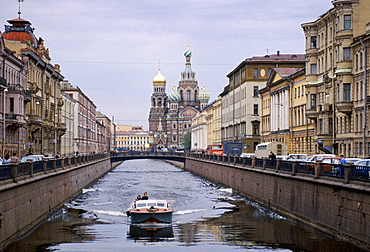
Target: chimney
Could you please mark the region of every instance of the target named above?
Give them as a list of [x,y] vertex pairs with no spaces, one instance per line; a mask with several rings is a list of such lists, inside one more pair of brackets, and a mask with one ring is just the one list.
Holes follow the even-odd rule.
[[280,51],[278,49],[277,54],[277,56],[280,56]]

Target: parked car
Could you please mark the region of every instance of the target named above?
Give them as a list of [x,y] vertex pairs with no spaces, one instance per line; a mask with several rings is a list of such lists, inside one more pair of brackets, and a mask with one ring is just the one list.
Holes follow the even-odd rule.
[[53,154],[44,154],[44,159],[53,159],[54,158]]
[[33,161],[32,162],[40,161],[44,160],[44,155],[31,155],[27,156],[21,157],[23,158],[19,161],[21,162]]
[[253,158],[254,157],[254,153],[243,153],[239,156],[242,157],[249,158]]
[[298,153],[290,153],[292,154],[288,154],[287,160],[292,161],[306,161],[308,157],[308,154]]
[[332,154],[316,154],[312,156],[307,159],[308,162],[312,162],[321,161],[323,158],[328,157],[336,157],[336,155]]
[[359,179],[367,180],[370,179],[370,159],[365,159],[355,162],[354,165],[353,174],[352,174],[354,178]]
[[326,157],[322,157],[322,159],[321,160],[311,161],[306,163],[305,168],[305,169],[309,170],[310,169],[314,169],[316,161],[321,161],[321,164],[323,168],[323,172],[330,172],[334,174],[335,176],[338,172],[339,174],[339,169],[337,169],[341,163],[340,162],[341,157],[337,157],[334,155],[335,156]]

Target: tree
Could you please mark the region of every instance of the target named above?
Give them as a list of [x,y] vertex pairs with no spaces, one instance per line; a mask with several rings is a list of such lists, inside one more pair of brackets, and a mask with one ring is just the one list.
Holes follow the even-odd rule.
[[188,131],[188,132],[184,134],[182,141],[182,143],[184,147],[186,150],[190,150],[191,146],[191,131]]

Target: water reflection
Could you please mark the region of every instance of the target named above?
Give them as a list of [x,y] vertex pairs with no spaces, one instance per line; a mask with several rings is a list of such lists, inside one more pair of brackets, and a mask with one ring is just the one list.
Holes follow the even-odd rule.
[[160,241],[166,239],[175,237],[174,236],[173,229],[172,225],[140,225],[132,224],[129,229],[128,238],[139,240],[152,241],[150,242],[156,241]]

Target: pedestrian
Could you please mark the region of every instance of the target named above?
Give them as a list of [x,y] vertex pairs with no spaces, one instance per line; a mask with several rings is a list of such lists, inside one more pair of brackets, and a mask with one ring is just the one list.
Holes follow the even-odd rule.
[[4,158],[3,160],[3,164],[7,164],[10,163],[10,157],[9,153],[7,153]]
[[276,159],[276,155],[271,151],[268,157],[270,161],[271,160],[275,160]]
[[56,154],[56,158],[60,158],[60,153],[58,151]]
[[10,163],[19,163],[20,160],[19,159],[16,155],[16,153],[12,153],[14,154],[10,157]]
[[340,154],[340,158],[341,156],[340,162],[342,165],[346,164],[346,161],[344,157],[344,154]]
[[148,200],[148,197],[147,192],[144,192],[143,197],[140,199],[144,200]]

